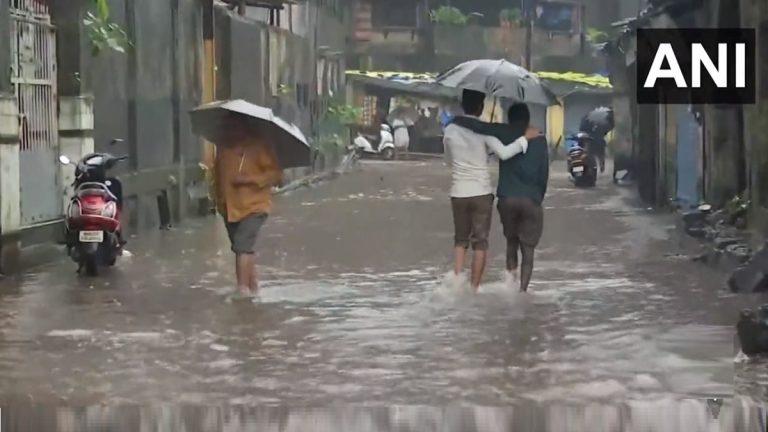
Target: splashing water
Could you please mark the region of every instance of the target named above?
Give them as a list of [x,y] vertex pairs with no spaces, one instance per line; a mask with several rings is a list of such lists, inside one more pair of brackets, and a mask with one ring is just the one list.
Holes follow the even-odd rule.
[[473,291],[466,273],[457,274],[453,271],[450,271],[445,274],[441,283],[437,287],[435,294],[440,299],[451,301],[456,301],[466,299],[469,295],[473,294]]

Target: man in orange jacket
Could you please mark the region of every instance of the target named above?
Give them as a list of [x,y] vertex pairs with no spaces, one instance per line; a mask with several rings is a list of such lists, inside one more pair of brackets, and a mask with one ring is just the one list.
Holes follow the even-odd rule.
[[252,297],[258,293],[258,283],[255,256],[255,245],[259,232],[272,210],[272,187],[280,183],[282,179],[282,172],[271,144],[264,137],[254,133],[248,126],[245,119],[233,113],[226,119],[222,129],[224,134],[217,147],[215,165],[215,184],[217,207],[219,212],[224,218],[232,249],[236,256],[236,273],[238,289],[241,295]]

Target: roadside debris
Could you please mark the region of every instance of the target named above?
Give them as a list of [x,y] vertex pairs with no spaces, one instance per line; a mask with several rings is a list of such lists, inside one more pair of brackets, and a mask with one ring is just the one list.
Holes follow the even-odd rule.
[[764,247],[743,265],[738,268],[732,275],[728,281],[730,289],[734,292],[745,293],[764,292],[768,291],[768,242]]
[[749,261],[752,255],[752,251],[749,246],[745,230],[747,212],[750,204],[737,197],[720,209],[714,209],[710,204],[704,204],[695,209],[682,214],[682,219],[684,230],[688,235],[706,243],[708,248],[706,252],[695,257],[694,261],[709,264],[723,264],[726,268],[731,269],[743,265]]

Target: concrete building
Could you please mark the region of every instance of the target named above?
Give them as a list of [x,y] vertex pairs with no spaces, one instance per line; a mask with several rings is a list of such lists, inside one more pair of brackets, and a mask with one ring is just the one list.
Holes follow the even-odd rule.
[[610,29],[612,24],[621,20],[638,16],[646,6],[648,0],[583,0],[585,7],[586,26],[604,31]]
[[[720,206],[737,197],[751,204],[750,224],[757,233],[768,234],[768,169],[768,143],[764,131],[768,121],[768,82],[766,78],[768,63],[764,41],[768,39],[768,8],[764,2],[748,0],[726,2],[722,0],[666,0],[653,2],[650,8],[634,19],[622,24],[625,33],[610,46],[612,79],[616,89],[615,106],[618,132],[634,157],[641,197],[661,207],[675,203],[687,209],[703,202]],[[662,28],[710,27],[715,28],[749,27],[758,29],[758,99],[757,104],[749,106],[723,106],[637,105],[634,70],[635,54],[634,29],[639,27]]]
[[[0,44],[0,256],[0,272],[17,269],[21,251],[29,245],[53,243],[60,238],[63,207],[71,191],[71,167],[62,167],[55,161],[61,153],[74,160],[93,150],[128,155],[130,162],[116,172],[124,183],[126,206],[124,225],[131,234],[163,228],[199,212],[199,201],[207,195],[200,162],[211,155],[211,146],[206,147],[192,132],[187,113],[191,108],[215,98],[241,97],[273,108],[302,127],[310,137],[316,129],[324,101],[343,88],[343,51],[347,34],[345,2],[333,0],[300,4],[289,0],[258,1],[259,8],[244,4],[243,15],[214,0],[137,0],[129,2],[111,2],[111,19],[124,28],[134,46],[123,53],[106,50],[94,56],[83,20],[90,2],[56,2],[48,0],[0,1],[0,40],[11,42]],[[113,138],[125,139],[122,145],[108,146]]]
[[[505,58],[517,64],[525,64],[525,26],[520,20],[503,18],[502,11],[516,9],[507,2],[492,0],[482,2],[472,1],[404,0],[354,0],[355,7],[352,28],[352,49],[348,58],[349,68],[363,70],[400,70],[412,72],[434,72],[467,60],[479,58]],[[583,60],[589,55],[585,42],[584,5],[580,0],[545,1],[538,4],[532,35],[532,49],[534,68],[549,70],[573,70],[593,67],[595,62]],[[466,25],[452,25],[432,20],[429,13],[448,4],[461,10],[470,19]]]

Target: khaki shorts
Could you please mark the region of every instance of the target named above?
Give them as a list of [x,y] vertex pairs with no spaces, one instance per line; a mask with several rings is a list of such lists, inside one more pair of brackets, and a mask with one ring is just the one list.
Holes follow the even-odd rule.
[[455,234],[455,246],[460,247],[468,248],[471,243],[473,250],[488,250],[488,238],[491,224],[494,196],[490,194],[488,195],[464,198],[451,198],[454,222]]
[[533,247],[537,246],[542,235],[543,229],[543,210],[541,206],[526,198],[500,198],[497,206],[503,228],[504,234],[507,239],[512,241],[516,240],[523,245]]

